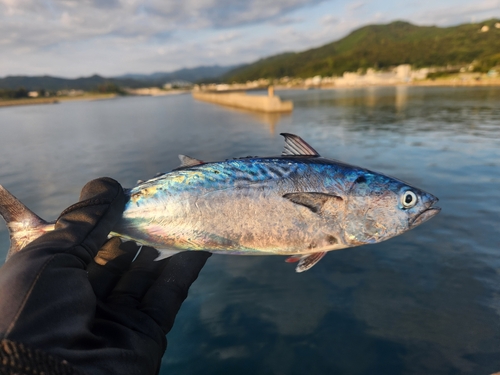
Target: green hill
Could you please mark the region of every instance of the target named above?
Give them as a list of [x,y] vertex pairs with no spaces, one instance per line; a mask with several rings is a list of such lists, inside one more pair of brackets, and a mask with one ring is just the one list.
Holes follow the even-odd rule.
[[[478,61],[476,69],[485,70],[500,63],[500,29],[495,26],[500,21],[496,18],[479,23],[473,23],[444,28],[433,26],[417,26],[400,20],[386,25],[371,25],[359,28],[340,40],[302,52],[281,54],[262,59],[254,63],[230,71],[224,77],[227,82],[242,82],[261,78],[300,77],[304,78],[316,75],[326,76],[339,75],[346,71],[370,68],[382,69],[401,64],[410,64],[414,67],[440,66],[469,64],[475,60]],[[486,33],[480,31],[484,25],[490,27]]]

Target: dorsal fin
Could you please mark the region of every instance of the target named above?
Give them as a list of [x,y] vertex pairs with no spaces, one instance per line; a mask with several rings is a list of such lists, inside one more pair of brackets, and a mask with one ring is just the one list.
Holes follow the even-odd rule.
[[185,155],[180,154],[178,156],[181,162],[181,164],[178,168],[188,167],[196,165],[203,164],[204,162],[198,159],[193,158]]
[[292,155],[297,156],[311,156],[320,157],[319,153],[311,147],[308,143],[298,136],[293,134],[287,133],[281,133],[279,134],[285,137],[285,144],[284,149],[281,156],[288,156]]

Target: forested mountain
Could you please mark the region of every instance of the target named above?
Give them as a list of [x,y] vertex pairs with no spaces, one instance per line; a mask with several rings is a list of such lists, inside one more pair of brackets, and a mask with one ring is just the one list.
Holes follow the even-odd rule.
[[147,82],[167,82],[179,80],[182,81],[195,82],[219,77],[231,70],[235,69],[238,66],[223,66],[216,65],[212,66],[201,66],[193,68],[185,68],[171,72],[158,72],[150,74],[127,74],[120,76],[112,77],[116,79],[132,79]]
[[401,64],[411,64],[415,67],[438,66],[469,64],[477,60],[476,69],[484,71],[495,65],[500,65],[500,21],[496,18],[479,23],[473,23],[444,28],[433,26],[417,26],[407,22],[399,21],[384,25],[371,25],[359,28],[340,40],[302,52],[281,54],[262,59],[254,63],[238,68],[227,73],[223,78],[229,82],[243,82],[260,78],[301,77],[341,75],[344,71],[355,71],[368,68],[382,69]]
[[369,68],[384,69],[401,64],[411,64],[414,68],[433,66],[465,65],[473,63],[477,71],[485,71],[500,64],[500,19],[491,19],[480,23],[472,23],[443,28],[434,26],[417,26],[407,22],[399,21],[384,25],[369,25],[356,30],[340,40],[302,52],[289,52],[265,58],[253,63],[237,67],[205,66],[166,73],[140,74],[129,74],[117,77],[107,78],[97,75],[74,79],[68,79],[49,76],[10,76],[0,79],[0,89],[50,90],[76,89],[90,91],[106,86],[134,88],[148,86],[159,86],[170,81],[180,80],[194,82],[202,80],[222,80],[228,82],[242,82],[261,78],[302,77],[342,75],[343,72]]

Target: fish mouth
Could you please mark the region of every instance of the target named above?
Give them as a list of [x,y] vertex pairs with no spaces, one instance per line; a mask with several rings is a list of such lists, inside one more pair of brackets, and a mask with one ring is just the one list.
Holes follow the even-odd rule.
[[430,207],[429,207],[423,211],[411,220],[409,224],[410,224],[410,228],[413,228],[425,222],[435,216],[441,211],[441,207],[435,207],[431,206],[438,200],[436,198],[435,202],[432,202]]

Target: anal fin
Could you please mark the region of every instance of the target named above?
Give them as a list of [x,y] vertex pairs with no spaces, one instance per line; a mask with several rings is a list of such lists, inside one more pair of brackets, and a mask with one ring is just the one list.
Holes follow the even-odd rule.
[[315,253],[308,254],[306,255],[301,257],[297,266],[296,267],[296,272],[300,273],[308,270],[311,268],[321,260],[326,253],[327,252],[317,252]]
[[303,255],[293,255],[289,257],[284,261],[288,263],[292,263],[299,262],[301,260],[302,256]]

